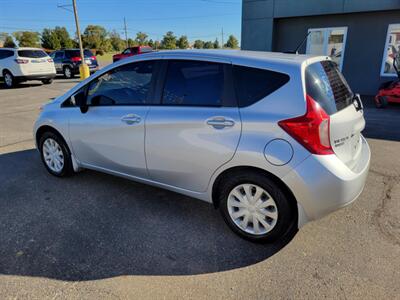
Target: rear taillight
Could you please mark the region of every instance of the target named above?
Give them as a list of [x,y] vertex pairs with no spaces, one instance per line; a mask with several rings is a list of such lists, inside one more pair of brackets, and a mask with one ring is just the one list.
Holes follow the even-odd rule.
[[91,60],[96,60],[96,56],[91,56]]
[[29,60],[27,59],[15,59],[15,62],[18,64],[25,64],[29,63]]
[[331,146],[329,133],[330,129],[330,118],[323,109],[311,96],[307,95],[306,98],[307,110],[306,115],[285,120],[278,122],[279,126],[295,139],[313,154],[324,155],[334,154]]
[[81,61],[81,57],[72,57],[71,60],[73,62],[80,62]]
[[50,58],[46,60],[50,63],[53,63],[53,59]]

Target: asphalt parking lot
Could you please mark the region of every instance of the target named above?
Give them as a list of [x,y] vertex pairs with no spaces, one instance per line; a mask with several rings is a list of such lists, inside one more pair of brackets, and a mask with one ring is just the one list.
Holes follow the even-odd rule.
[[223,299],[265,299],[280,298],[399,299],[400,291],[400,106],[392,106],[384,110],[376,110],[369,99],[365,99],[367,126],[364,132],[372,149],[372,164],[366,187],[361,196],[354,204],[322,219],[308,224],[286,243],[275,245],[256,245],[240,239],[229,230],[211,205],[174,193],[87,170],[68,179],[54,178],[47,173],[33,147],[32,126],[41,105],[71,88],[78,80],[57,79],[52,85],[26,83],[15,89],[7,90],[0,88],[0,299],[26,298],[41,299],[120,299],[175,298],[179,297]]

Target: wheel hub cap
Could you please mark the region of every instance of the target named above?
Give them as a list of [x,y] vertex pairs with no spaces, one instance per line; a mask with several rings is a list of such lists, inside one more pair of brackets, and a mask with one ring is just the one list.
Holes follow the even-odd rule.
[[43,149],[42,149],[44,160],[47,166],[53,171],[59,174],[62,170],[64,165],[64,158],[62,150],[60,146],[54,139],[49,138],[48,137],[43,144]]
[[12,83],[12,77],[8,74],[6,74],[5,77],[5,82],[9,87]]
[[253,184],[241,184],[234,188],[229,194],[227,203],[229,214],[232,220],[241,230],[254,235],[262,235],[267,233],[275,227],[278,219],[278,210],[275,202],[271,195],[262,188]]

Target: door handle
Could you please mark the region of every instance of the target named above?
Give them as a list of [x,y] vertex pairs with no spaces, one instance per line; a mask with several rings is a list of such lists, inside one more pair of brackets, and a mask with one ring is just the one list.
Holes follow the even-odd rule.
[[227,127],[233,127],[235,123],[233,120],[224,118],[225,117],[217,117],[209,119],[205,122],[209,125],[217,129],[219,129]]
[[131,125],[136,124],[141,122],[141,117],[137,115],[133,114],[129,114],[124,116],[121,118],[121,121],[129,125]]

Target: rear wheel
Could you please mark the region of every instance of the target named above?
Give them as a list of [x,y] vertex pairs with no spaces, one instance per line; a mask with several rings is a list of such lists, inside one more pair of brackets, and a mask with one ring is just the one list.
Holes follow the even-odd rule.
[[268,243],[284,237],[288,233],[295,221],[295,213],[290,203],[290,199],[278,185],[267,177],[256,172],[252,173],[238,174],[222,181],[219,196],[219,209],[225,221],[232,230],[242,237],[253,242]]
[[16,83],[15,80],[14,76],[8,71],[5,71],[3,72],[4,84],[6,88],[10,88],[14,87]]
[[74,75],[71,68],[67,66],[65,68],[64,66],[63,73],[65,78],[69,79],[73,77]]
[[45,79],[41,81],[43,82],[41,83],[46,84],[51,84],[53,81],[53,79]]
[[48,172],[55,176],[62,177],[68,176],[73,174],[73,169],[71,156],[68,147],[63,140],[56,134],[52,132],[45,132],[40,139],[39,145],[40,149],[41,155],[42,160]]
[[387,98],[386,96],[377,96],[375,99],[375,104],[377,108],[384,108],[386,107],[388,103]]

